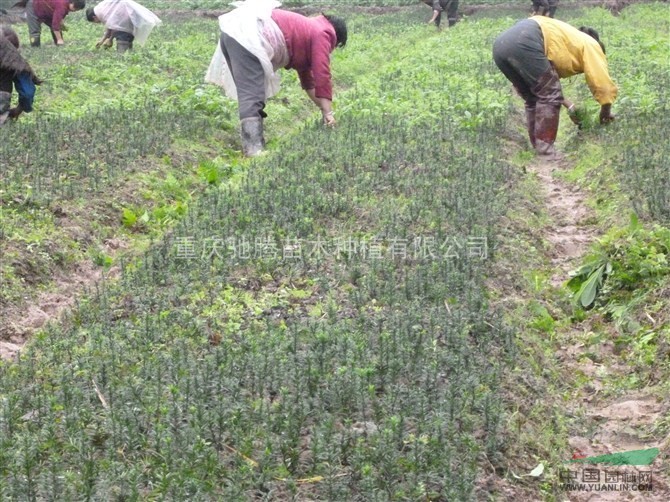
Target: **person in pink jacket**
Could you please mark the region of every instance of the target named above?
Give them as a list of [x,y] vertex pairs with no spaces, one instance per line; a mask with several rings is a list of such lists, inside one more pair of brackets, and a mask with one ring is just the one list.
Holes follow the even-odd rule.
[[63,45],[64,41],[62,35],[64,18],[71,12],[82,10],[85,6],[85,0],[27,0],[26,7],[26,17],[29,30],[30,42],[32,47],[40,47],[41,43],[41,24],[46,24],[50,29],[53,40],[56,45]]
[[336,125],[332,109],[333,94],[330,67],[330,55],[335,48],[345,46],[347,39],[347,30],[345,21],[339,18],[325,15],[310,17],[275,8],[279,3],[271,0],[248,0],[231,12],[220,17],[221,37],[206,77],[206,81],[221,85],[228,96],[238,101],[243,151],[246,156],[253,156],[262,151],[265,145],[263,134],[263,119],[267,116],[264,110],[266,100],[279,90],[279,80],[276,72],[279,68],[296,69],[302,87],[321,112],[324,123],[329,126]]

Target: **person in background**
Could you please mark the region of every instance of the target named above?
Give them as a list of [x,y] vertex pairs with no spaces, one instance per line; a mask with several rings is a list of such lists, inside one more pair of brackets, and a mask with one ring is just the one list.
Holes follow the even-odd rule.
[[105,0],[86,11],[86,17],[89,22],[105,24],[105,31],[100,41],[96,44],[96,48],[102,46],[110,48],[115,38],[117,42],[117,52],[122,53],[132,48],[134,42],[141,46],[145,43],[149,35],[155,26],[161,24],[161,20],[150,10],[132,0]]
[[421,1],[433,9],[432,17],[427,24],[434,23],[436,27],[440,28],[442,14],[443,10],[447,12],[448,24],[449,28],[458,22],[458,15],[457,13],[459,4],[459,0],[423,0]]
[[551,155],[555,154],[554,144],[557,134],[561,104],[566,107],[572,121],[578,123],[574,105],[563,97],[561,85],[559,79],[583,73],[592,95],[601,106],[600,123],[612,122],[611,106],[617,95],[617,88],[609,75],[604,45],[594,29],[585,27],[575,28],[565,22],[542,16],[535,16],[521,21],[497,37],[493,46],[493,58],[497,66],[525,101],[527,126],[531,144],[540,155]]
[[71,12],[82,10],[85,6],[85,0],[28,0],[26,6],[26,16],[29,30],[30,42],[32,47],[40,47],[41,43],[41,23],[45,24],[50,28],[53,40],[56,45],[63,45],[64,41],[62,35],[64,18]]
[[[0,127],[9,119],[17,119],[23,112],[30,113],[33,108],[33,103],[36,87],[41,81],[18,51],[19,45],[19,39],[15,31],[7,26],[0,25]],[[11,109],[11,97],[14,88],[18,95],[18,105]]]
[[226,95],[238,101],[243,153],[247,156],[253,156],[261,152],[265,145],[263,133],[263,120],[267,115],[264,111],[266,100],[279,90],[279,76],[275,73],[279,68],[296,69],[303,90],[321,111],[325,126],[332,126],[336,123],[332,109],[332,85],[330,67],[330,54],[337,47],[344,47],[347,41],[347,29],[345,21],[337,17],[322,15],[310,18],[296,13],[278,9],[279,2],[271,0],[247,0],[232,11],[219,17],[221,37],[205,78],[207,82],[222,86]]
[[541,15],[553,18],[557,9],[558,3],[559,0],[532,0],[532,15]]

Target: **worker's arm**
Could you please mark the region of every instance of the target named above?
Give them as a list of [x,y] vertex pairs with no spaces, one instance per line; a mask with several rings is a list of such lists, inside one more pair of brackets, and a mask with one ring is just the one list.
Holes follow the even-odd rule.
[[332,101],[326,98],[320,98],[316,97],[316,93],[314,88],[310,89],[304,89],[310,98],[316,105],[321,111],[325,125],[332,126],[336,124],[336,123],[332,109]]
[[318,106],[322,113],[325,125],[331,126],[335,125],[335,121],[332,110],[332,81],[330,69],[330,53],[334,43],[331,35],[324,31],[311,41],[311,68],[307,71],[300,73],[302,86],[305,90],[312,101]]
[[611,105],[616,98],[617,94],[617,87],[612,80],[609,74],[607,66],[607,61],[603,52],[597,44],[588,44],[582,52],[584,73],[587,83],[596,101],[601,105],[600,120],[601,123],[609,122],[615,118],[611,113]]
[[111,39],[112,34],[112,30],[110,29],[106,29],[102,37],[96,44],[96,48],[98,48],[102,45],[105,45],[107,40]]

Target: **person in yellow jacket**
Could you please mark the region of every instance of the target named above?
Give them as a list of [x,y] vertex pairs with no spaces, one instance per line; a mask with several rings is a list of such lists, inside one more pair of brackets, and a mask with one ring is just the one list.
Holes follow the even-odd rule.
[[555,153],[554,145],[558,128],[561,104],[566,107],[573,122],[579,123],[573,103],[564,99],[559,79],[583,73],[593,96],[601,106],[600,123],[612,122],[611,106],[617,95],[617,88],[609,75],[604,46],[595,30],[587,27],[576,28],[564,22],[544,16],[533,16],[518,23],[497,37],[493,46],[493,56],[495,63],[525,101],[526,119],[531,144],[540,155],[551,155]]

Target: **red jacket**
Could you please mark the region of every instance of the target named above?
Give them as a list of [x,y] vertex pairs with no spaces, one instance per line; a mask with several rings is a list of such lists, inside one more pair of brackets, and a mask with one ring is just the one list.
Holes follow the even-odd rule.
[[332,86],[330,68],[330,55],[336,46],[337,39],[334,28],[324,16],[309,18],[296,13],[277,9],[273,9],[272,18],[278,26],[285,38],[290,61],[286,68],[297,70],[303,90],[314,89],[316,97],[332,100]]
[[61,31],[62,21],[69,12],[69,8],[70,0],[33,0],[33,10],[37,18],[55,31]]

